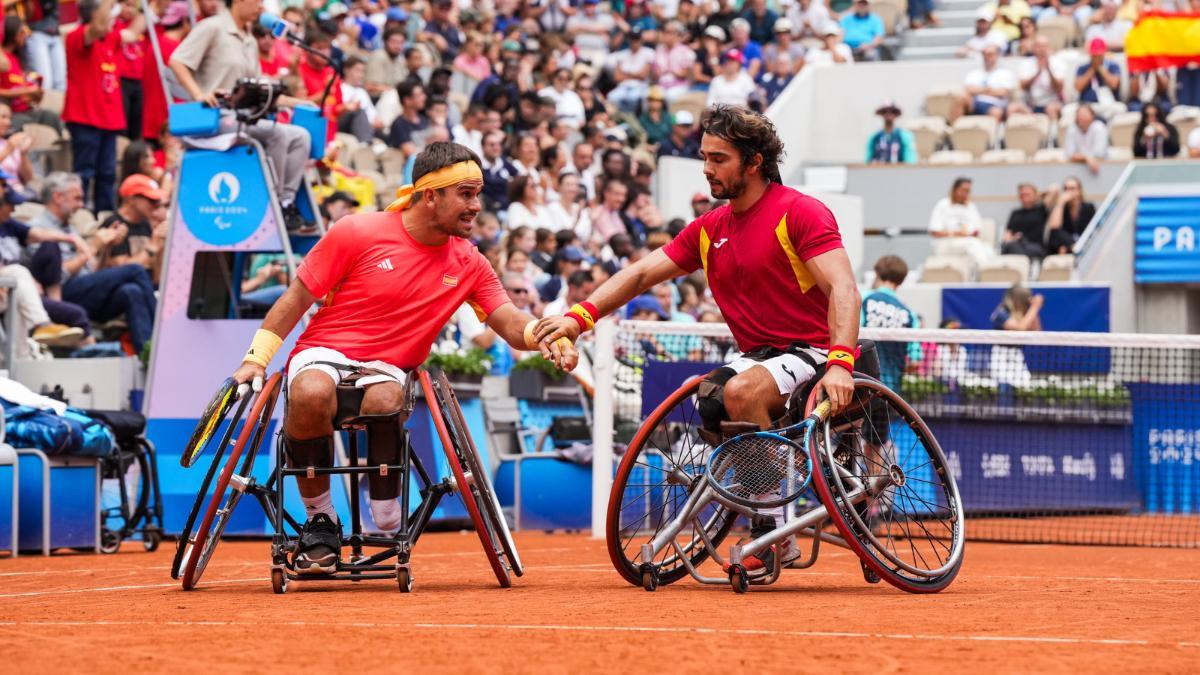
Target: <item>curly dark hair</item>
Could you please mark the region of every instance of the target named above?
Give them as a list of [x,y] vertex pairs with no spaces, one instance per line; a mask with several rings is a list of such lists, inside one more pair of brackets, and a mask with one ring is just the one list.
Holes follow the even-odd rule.
[[731,143],[738,150],[744,165],[749,165],[757,154],[761,158],[761,173],[769,182],[782,183],[779,165],[785,153],[782,142],[773,123],[765,115],[737,105],[716,105],[704,111],[701,120],[701,129],[703,134],[710,134]]

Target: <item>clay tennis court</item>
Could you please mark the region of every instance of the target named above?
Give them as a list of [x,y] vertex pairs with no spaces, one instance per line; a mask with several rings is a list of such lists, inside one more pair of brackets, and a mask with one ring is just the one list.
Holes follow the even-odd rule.
[[285,596],[270,592],[267,541],[226,541],[219,547],[198,590],[186,594],[168,577],[172,544],[148,555],[132,541],[116,556],[64,555],[6,560],[0,570],[0,638],[6,672],[127,672],[131,670],[186,672],[256,672],[284,668],[291,672],[566,672],[645,668],[674,672],[777,672],[834,668],[850,672],[962,672],[969,667],[982,672],[1196,672],[1200,667],[1200,552],[1180,550],[968,543],[963,571],[947,592],[926,596],[906,595],[886,585],[867,586],[850,551],[824,550],[816,568],[786,572],[780,583],[739,596],[726,587],[703,587],[687,579],[652,594],[625,584],[609,566],[603,543],[581,535],[518,534],[517,539],[527,570],[510,591],[498,589],[473,533],[436,533],[423,537],[414,554],[415,593],[402,596],[390,582],[292,584]]

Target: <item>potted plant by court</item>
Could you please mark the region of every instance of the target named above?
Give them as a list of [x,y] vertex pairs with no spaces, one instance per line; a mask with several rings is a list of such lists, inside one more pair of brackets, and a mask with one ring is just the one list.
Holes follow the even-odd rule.
[[576,399],[578,395],[578,384],[539,354],[532,354],[514,364],[509,379],[511,396],[522,399],[546,400],[551,398]]
[[482,349],[474,348],[468,350],[456,349],[441,351],[432,351],[423,366],[429,370],[443,370],[458,396],[478,396],[481,388],[483,376],[489,373],[492,361]]

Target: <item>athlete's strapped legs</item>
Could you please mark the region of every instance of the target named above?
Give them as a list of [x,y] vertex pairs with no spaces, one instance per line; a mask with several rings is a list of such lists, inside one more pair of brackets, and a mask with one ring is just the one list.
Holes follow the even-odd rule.
[[[392,531],[400,526],[403,505],[399,504],[400,474],[390,471],[386,477],[375,473],[368,474],[369,506],[375,523],[381,530]],[[398,463],[401,444],[400,429],[403,419],[392,423],[376,423],[368,425],[368,465],[373,466]],[[404,387],[398,381],[374,383],[366,387],[360,411],[364,415],[379,415],[392,413],[399,410],[403,404]]]
[[[314,369],[289,375],[285,438],[289,463],[293,468],[310,466],[324,468],[332,465],[332,421],[336,411],[336,382],[327,374]],[[328,475],[309,477],[296,476],[307,516],[293,560],[297,572],[305,574],[323,574],[335,572],[340,558],[341,533],[331,499]]]

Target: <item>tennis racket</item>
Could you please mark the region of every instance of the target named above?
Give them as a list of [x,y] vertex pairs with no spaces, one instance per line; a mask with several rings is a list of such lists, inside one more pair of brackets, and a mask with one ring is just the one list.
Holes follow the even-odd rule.
[[[831,404],[826,400],[820,404],[800,423],[776,430],[744,433],[723,442],[709,457],[706,468],[706,479],[716,492],[733,503],[752,508],[773,508],[783,506],[798,498],[808,487],[811,480],[811,457],[807,449],[809,437],[818,424],[822,423],[830,412]],[[795,438],[801,438],[801,443],[796,443]]]
[[222,383],[214,396],[202,414],[180,458],[181,467],[187,468],[191,467],[207,448],[222,423],[236,400],[237,382],[232,378],[227,378]]

